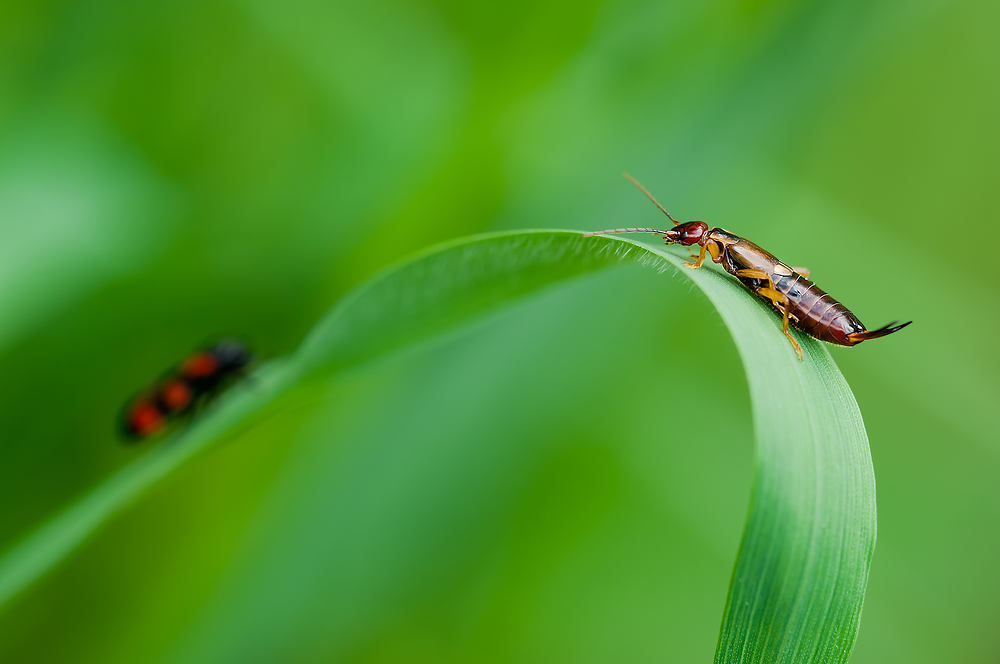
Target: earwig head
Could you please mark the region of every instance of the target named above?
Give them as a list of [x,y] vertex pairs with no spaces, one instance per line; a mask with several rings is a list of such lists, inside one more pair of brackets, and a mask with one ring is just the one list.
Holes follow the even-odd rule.
[[690,246],[701,242],[708,230],[708,226],[705,222],[699,221],[692,221],[680,224],[664,232],[666,244],[680,244],[684,246]]

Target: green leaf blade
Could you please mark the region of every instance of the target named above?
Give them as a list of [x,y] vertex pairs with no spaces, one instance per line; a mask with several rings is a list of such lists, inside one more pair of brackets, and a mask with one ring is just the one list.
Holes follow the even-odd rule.
[[607,239],[594,241],[573,231],[534,231],[485,234],[435,246],[383,272],[350,294],[316,325],[297,353],[299,363],[307,373],[333,372],[360,363],[404,345],[447,331],[542,287],[629,261],[637,261],[663,268],[674,257],[664,258],[637,245]]
[[741,315],[737,302],[747,295],[737,283],[717,273],[700,271],[688,273],[714,303],[731,331],[743,362],[751,395],[757,445],[755,474],[750,508],[722,625],[715,662],[847,662],[856,639],[876,534],[875,482],[867,436],[856,400],[823,343],[796,332],[805,360],[790,362],[791,346],[781,333],[778,317]]
[[[264,385],[232,395],[175,440],[167,441],[124,469],[0,558],[0,606],[59,562],[109,518],[202,451],[222,442],[231,430],[266,413],[272,403],[296,387],[381,357],[421,340],[447,334],[538,289],[623,263],[640,263],[661,270],[675,268],[708,295],[732,333],[748,378],[757,444],[756,469],[747,523],[723,618],[715,662],[847,662],[856,638],[875,537],[874,476],[866,433],[853,395],[823,344],[796,332],[805,357],[801,363],[781,331],[778,317],[734,280],[710,265],[696,271],[680,268],[682,259],[662,249],[618,237],[587,237],[573,231],[529,231],[483,235],[434,247],[372,278],[330,311],[291,358],[279,363]],[[700,413],[702,426],[712,427],[711,403]]]

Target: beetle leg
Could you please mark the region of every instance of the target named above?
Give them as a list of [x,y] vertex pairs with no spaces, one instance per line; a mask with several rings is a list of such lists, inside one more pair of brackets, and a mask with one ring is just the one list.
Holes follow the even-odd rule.
[[787,296],[769,287],[765,287],[758,291],[759,295],[770,299],[782,313],[782,322],[783,332],[790,342],[798,355],[799,360],[802,361],[803,357],[801,347],[791,334],[789,330],[790,307]]
[[810,272],[809,268],[792,266],[791,269],[795,272],[799,274],[809,280]]
[[[706,248],[704,245],[700,245],[700,252],[697,258],[694,262],[684,262],[683,264],[684,266],[692,269],[696,269],[701,267],[705,258],[706,254]],[[691,257],[693,258],[693,254]]]

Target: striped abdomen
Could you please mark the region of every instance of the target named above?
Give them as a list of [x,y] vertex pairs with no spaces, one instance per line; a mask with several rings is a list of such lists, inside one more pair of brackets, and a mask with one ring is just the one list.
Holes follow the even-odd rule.
[[806,278],[796,272],[790,276],[774,279],[775,289],[784,294],[789,301],[791,320],[794,326],[816,338],[830,343],[852,347],[856,342],[851,340],[849,335],[866,331],[864,325],[847,308]]

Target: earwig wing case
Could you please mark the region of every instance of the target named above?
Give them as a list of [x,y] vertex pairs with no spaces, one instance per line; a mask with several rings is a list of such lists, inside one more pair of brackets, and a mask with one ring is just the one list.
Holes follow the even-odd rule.
[[[856,638],[875,539],[874,475],[865,430],[854,397],[822,343],[798,334],[806,360],[800,363],[780,331],[780,321],[751,294],[715,269],[686,270],[679,267],[683,259],[662,249],[614,236],[587,237],[571,231],[526,231],[477,236],[434,247],[372,278],[332,308],[292,356],[267,363],[256,371],[251,382],[225,393],[215,408],[171,440],[157,446],[37,529],[0,558],[0,604],[5,604],[64,559],[112,516],[131,505],[142,493],[205,450],[221,443],[236,429],[255,425],[283,402],[296,400],[299,386],[386,355],[413,342],[451,332],[534,291],[580,275],[632,262],[650,266],[649,279],[677,278],[656,275],[666,271],[692,280],[712,301],[731,332],[744,363],[752,403],[757,461],[747,522],[724,610],[716,662],[847,663]],[[262,633],[274,637],[275,625],[244,624],[239,635],[245,651]]]

